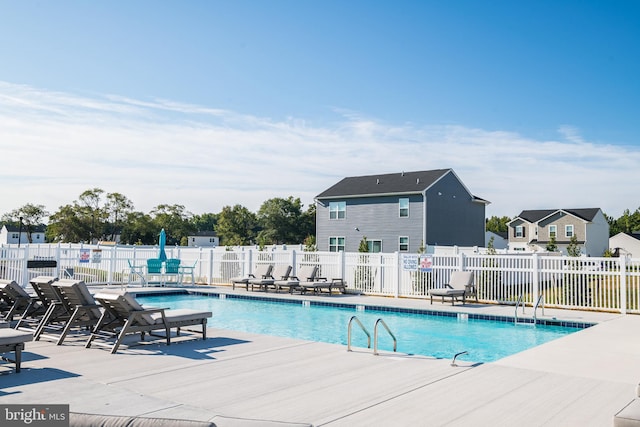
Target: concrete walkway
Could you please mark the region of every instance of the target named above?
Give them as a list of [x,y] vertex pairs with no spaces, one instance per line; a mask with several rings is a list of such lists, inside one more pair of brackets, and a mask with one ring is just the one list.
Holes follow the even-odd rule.
[[[71,337],[61,346],[45,341],[27,343],[22,373],[12,373],[7,365],[0,365],[0,403],[66,403],[75,412],[133,415],[215,421],[220,426],[254,425],[248,419],[331,426],[361,426],[382,425],[405,426],[612,426],[613,415],[634,398],[635,385],[640,381],[640,316],[555,310],[545,310],[545,317],[599,323],[595,326],[495,362],[473,366],[461,361],[456,368],[447,360],[395,354],[375,356],[368,348],[347,352],[344,346],[214,329],[209,329],[206,342],[185,334],[169,347],[157,341],[125,348],[115,355],[101,348],[84,349],[85,336]],[[352,296],[308,297],[277,295],[288,298],[319,298],[342,302],[451,310],[451,306],[438,303],[430,306],[428,301]],[[513,316],[514,307],[469,304],[465,307],[455,306],[453,310]],[[230,289],[218,287],[212,291],[231,293]]]

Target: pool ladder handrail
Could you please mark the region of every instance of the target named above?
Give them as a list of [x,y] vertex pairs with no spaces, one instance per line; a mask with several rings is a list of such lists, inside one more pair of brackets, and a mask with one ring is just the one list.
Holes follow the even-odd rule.
[[518,322],[518,308],[521,304],[522,306],[522,314],[526,313],[525,312],[525,305],[523,299],[523,294],[520,294],[516,302],[514,316],[516,325]]
[[347,351],[351,351],[351,338],[352,324],[354,320],[360,327],[367,336],[368,340],[368,343],[367,348],[371,348],[371,338],[370,334],[359,319],[355,315],[350,318],[350,319],[348,323],[348,336]]
[[534,320],[534,324],[537,324],[537,310],[541,303],[542,303],[542,307],[541,309],[543,317],[544,315],[544,309],[545,303],[544,294],[540,294],[534,307],[534,314],[533,316]]
[[393,352],[396,352],[397,348],[397,340],[395,336],[387,325],[382,318],[379,318],[376,322],[374,328],[374,350],[373,355],[378,355],[379,354],[377,350],[378,334],[377,332],[379,323],[380,324],[384,325],[383,326],[391,337],[392,337],[394,344],[393,348]]

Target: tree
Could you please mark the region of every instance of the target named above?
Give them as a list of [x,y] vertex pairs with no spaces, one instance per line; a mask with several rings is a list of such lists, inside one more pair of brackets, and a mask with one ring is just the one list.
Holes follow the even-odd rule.
[[72,205],[66,205],[59,208],[57,212],[50,216],[49,223],[45,232],[46,240],[50,242],[79,242],[85,240],[88,234],[88,230],[83,219],[79,217],[77,209]]
[[610,227],[610,236],[616,235],[621,232],[630,233],[640,230],[640,208],[638,208],[632,214],[629,209],[626,209],[621,217],[615,220],[611,217],[605,216],[606,217]]
[[122,231],[127,215],[133,211],[133,203],[125,196],[119,193],[109,193],[106,197],[107,201],[104,207],[105,213],[107,220],[107,236],[109,236],[109,240],[114,241],[117,235],[122,233]]
[[218,214],[210,213],[205,213],[201,215],[194,215],[192,218],[192,223],[195,228],[195,231],[214,231],[218,220]]
[[549,241],[546,246],[546,251],[549,252],[557,252],[558,248],[555,235],[552,235]]
[[153,216],[153,221],[157,228],[156,235],[164,228],[166,233],[166,245],[179,245],[182,241],[182,237],[186,237],[190,234],[196,231],[191,219],[193,215],[185,210],[185,206],[176,204],[172,205],[161,204],[155,207],[151,212]]
[[308,234],[302,227],[303,221],[302,204],[299,198],[294,198],[290,196],[286,199],[278,198],[273,198],[266,201],[262,204],[258,212],[257,217],[261,230],[258,236],[258,241],[264,244],[300,244]]
[[31,240],[31,235],[34,227],[42,224],[44,217],[48,216],[49,214],[43,205],[25,204],[25,205],[2,216],[2,221],[11,223],[18,226],[21,220],[27,235],[27,239],[30,244]]
[[504,232],[508,232],[508,223],[512,220],[506,216],[501,217],[493,216],[485,220],[486,222],[485,227],[486,231],[491,231],[495,233]]
[[104,190],[98,188],[94,188],[83,192],[75,203],[76,214],[80,220],[84,223],[84,228],[87,232],[87,235],[83,236],[83,240],[93,243],[100,239],[104,236],[104,231],[107,214],[105,210],[101,207],[101,200]]
[[572,257],[579,257],[581,254],[581,250],[579,245],[578,244],[577,238],[575,234],[571,237],[569,245],[567,247],[567,254]]
[[218,217],[218,221],[215,230],[221,240],[221,244],[229,246],[240,245],[247,245],[253,242],[256,236],[257,223],[257,219],[255,214],[249,211],[246,207],[237,204],[232,207],[228,206],[224,206]]
[[487,254],[490,255],[496,255],[496,250],[494,246],[494,236],[491,236],[487,244]]
[[121,234],[121,243],[125,244],[150,245],[156,243],[156,237],[158,234],[157,227],[150,215],[140,212],[132,212],[127,215],[126,221],[124,222]]

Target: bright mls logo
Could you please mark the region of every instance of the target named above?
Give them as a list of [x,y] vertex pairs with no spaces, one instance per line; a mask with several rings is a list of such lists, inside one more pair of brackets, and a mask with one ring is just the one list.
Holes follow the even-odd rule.
[[0,405],[0,425],[4,427],[23,426],[69,427],[69,405]]

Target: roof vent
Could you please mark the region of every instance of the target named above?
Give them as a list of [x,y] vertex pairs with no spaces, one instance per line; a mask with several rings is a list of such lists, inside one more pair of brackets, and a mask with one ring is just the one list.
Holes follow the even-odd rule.
[[401,176],[404,176],[405,174],[405,173],[403,170],[401,173]]
[[416,184],[420,184],[420,178],[417,178],[416,180]]
[[376,184],[380,184],[380,180],[379,179],[375,180],[377,181]]

